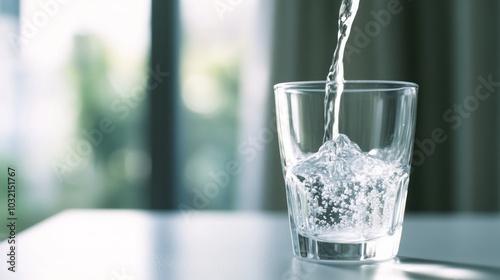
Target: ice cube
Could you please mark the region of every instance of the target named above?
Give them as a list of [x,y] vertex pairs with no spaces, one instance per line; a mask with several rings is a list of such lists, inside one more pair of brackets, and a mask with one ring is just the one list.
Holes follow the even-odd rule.
[[318,152],[298,162],[288,170],[286,176],[287,190],[291,199],[295,222],[301,232],[310,236],[333,236],[340,234],[345,237],[347,231],[355,239],[365,239],[384,234],[394,226],[394,214],[396,210],[398,198],[402,189],[406,189],[408,176],[407,170],[401,164],[386,162],[361,151],[358,145],[350,140],[346,135],[340,134],[333,139],[328,141],[320,148]]

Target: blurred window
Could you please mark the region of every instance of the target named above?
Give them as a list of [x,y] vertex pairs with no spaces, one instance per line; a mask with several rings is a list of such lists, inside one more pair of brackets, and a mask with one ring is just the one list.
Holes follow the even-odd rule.
[[181,90],[182,116],[181,125],[185,140],[183,144],[182,188],[181,206],[192,207],[197,210],[214,209],[232,209],[236,207],[235,203],[238,192],[237,175],[241,170],[238,160],[238,143],[241,124],[240,115],[241,103],[242,71],[245,54],[249,52],[252,28],[257,14],[257,0],[217,0],[213,1],[181,0]]
[[[2,121],[0,157],[3,166],[17,164],[20,183],[18,190],[19,195],[18,216],[23,217],[22,226],[27,226],[63,209],[70,208],[144,208],[146,201],[144,189],[150,174],[150,161],[144,135],[145,119],[148,99],[145,87],[148,74],[148,58],[150,43],[150,0],[88,0],[82,1],[42,0],[26,0],[20,1],[0,0],[0,17],[2,33],[0,40],[0,81],[7,86],[2,86]],[[13,13],[15,2],[20,3],[18,13]],[[1,199],[0,210],[5,208]]]

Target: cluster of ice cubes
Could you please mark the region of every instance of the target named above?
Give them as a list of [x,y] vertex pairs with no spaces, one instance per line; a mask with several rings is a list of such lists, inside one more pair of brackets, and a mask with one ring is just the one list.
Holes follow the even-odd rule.
[[399,164],[387,162],[370,154],[362,152],[358,145],[350,140],[346,135],[338,134],[335,138],[324,143],[318,152],[298,162],[289,168],[286,175],[286,184],[297,229],[301,234],[325,241],[350,242],[372,239],[389,234],[401,223],[409,175],[408,168]]

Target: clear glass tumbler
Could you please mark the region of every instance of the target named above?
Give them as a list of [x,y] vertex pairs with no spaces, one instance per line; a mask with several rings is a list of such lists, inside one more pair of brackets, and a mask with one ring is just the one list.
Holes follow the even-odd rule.
[[338,130],[330,139],[324,142],[325,125],[324,114],[326,88],[330,91],[335,101],[337,86],[336,82],[313,81],[275,84],[275,94],[278,132],[282,167],[286,184],[286,192],[291,233],[294,254],[299,257],[315,260],[342,260],[346,261],[381,260],[394,257],[398,251],[401,235],[414,137],[418,86],[414,83],[390,81],[346,81],[340,99],[339,112],[332,112],[334,117],[331,126],[337,126]]

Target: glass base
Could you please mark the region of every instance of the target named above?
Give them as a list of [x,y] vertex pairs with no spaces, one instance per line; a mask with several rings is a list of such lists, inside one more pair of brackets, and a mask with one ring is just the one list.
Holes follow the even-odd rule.
[[393,234],[359,243],[340,243],[320,241],[293,231],[292,236],[294,250],[294,254],[298,257],[316,261],[373,261],[386,260],[395,257],[398,251],[399,247],[402,229],[401,225]]

